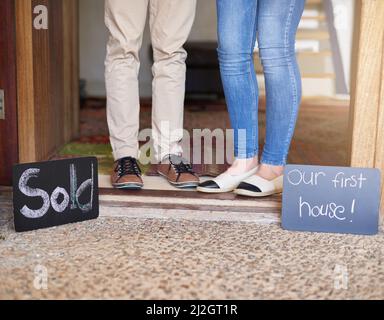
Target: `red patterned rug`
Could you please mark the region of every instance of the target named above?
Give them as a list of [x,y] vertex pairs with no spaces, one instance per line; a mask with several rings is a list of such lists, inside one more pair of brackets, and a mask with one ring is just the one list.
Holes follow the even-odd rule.
[[[312,104],[307,102],[302,106],[298,123],[289,158],[289,163],[320,165],[347,165],[347,144],[348,108],[339,106],[333,107],[316,103]],[[60,152],[59,157],[87,156],[92,155],[99,158],[100,173],[108,175],[113,163],[110,147],[106,117],[105,100],[101,99],[88,99],[81,110],[81,133],[80,138],[65,146]],[[225,130],[231,126],[224,101],[188,101],[185,108],[185,129],[191,132],[196,128],[215,130],[217,128]],[[151,128],[151,101],[143,100],[141,106],[140,129]],[[225,170],[228,164],[221,165],[212,164],[208,165],[195,165],[195,170],[201,175],[216,175]],[[260,128],[260,145],[262,146],[265,135],[265,114],[264,101],[261,99],[259,120]],[[154,174],[153,168],[145,167],[146,174]]]

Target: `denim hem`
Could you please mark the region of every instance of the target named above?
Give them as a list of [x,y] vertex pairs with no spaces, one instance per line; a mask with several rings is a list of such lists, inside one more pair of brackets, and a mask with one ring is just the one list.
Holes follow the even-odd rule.
[[244,154],[246,155],[242,154],[239,154],[235,153],[235,158],[238,159],[242,160],[247,159],[251,159],[257,157],[259,154],[259,152],[257,151],[253,152]]
[[260,164],[263,164],[275,166],[286,166],[287,162],[286,161],[282,161],[268,160],[262,159],[260,162]]

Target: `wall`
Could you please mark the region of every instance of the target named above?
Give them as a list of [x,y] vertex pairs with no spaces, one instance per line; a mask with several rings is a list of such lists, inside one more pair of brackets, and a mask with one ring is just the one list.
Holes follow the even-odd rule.
[[335,35],[331,35],[333,41],[337,42],[339,49],[339,56],[342,67],[342,70],[344,74],[344,79],[346,88],[344,89],[339,78],[337,85],[337,92],[343,94],[348,94],[350,91],[351,83],[351,66],[353,43],[355,8],[355,0],[331,0],[329,8],[332,12],[334,19],[333,23],[335,31]]
[[107,31],[104,25],[104,0],[79,0],[79,9],[80,23],[79,27],[80,35],[80,77],[87,80],[88,90],[89,94],[94,95],[105,95],[104,79],[104,69],[105,47],[107,40]]
[[355,0],[333,0],[333,5],[335,13],[336,20],[335,25],[338,35],[340,46],[341,56],[344,69],[347,86],[349,91],[351,86],[351,71],[352,57],[354,25],[355,7]]
[[[104,25],[104,0],[80,0],[80,77],[87,80],[87,91],[90,96],[105,96],[104,69],[105,47],[108,37],[106,29]],[[196,20],[190,38],[192,40],[216,40],[216,25],[215,4],[215,0],[198,0],[197,13]],[[150,45],[150,36],[148,25],[144,34],[143,44],[141,52],[140,89],[140,93],[142,97],[147,97],[151,96],[151,84],[152,80],[151,63],[151,58],[149,49]]]

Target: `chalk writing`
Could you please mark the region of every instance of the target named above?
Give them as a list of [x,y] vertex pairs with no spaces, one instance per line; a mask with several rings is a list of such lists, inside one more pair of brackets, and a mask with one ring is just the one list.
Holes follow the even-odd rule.
[[[77,188],[77,182],[76,169],[74,164],[70,164],[70,187],[71,191],[69,196],[67,191],[62,187],[58,187],[52,192],[51,197],[45,190],[38,188],[31,188],[28,184],[31,179],[38,179],[41,170],[37,168],[28,169],[24,171],[20,178],[18,186],[21,193],[28,197],[40,197],[43,203],[39,209],[32,210],[25,204],[20,211],[25,217],[34,219],[43,217],[47,213],[51,206],[58,213],[63,213],[71,203],[70,209],[73,210],[78,208],[85,213],[92,210],[94,185],[93,179],[94,173],[94,168],[92,163],[91,166],[91,178],[85,181]],[[90,201],[85,204],[81,204],[79,200],[81,196],[89,187],[90,191]],[[60,195],[63,198],[59,204]]]

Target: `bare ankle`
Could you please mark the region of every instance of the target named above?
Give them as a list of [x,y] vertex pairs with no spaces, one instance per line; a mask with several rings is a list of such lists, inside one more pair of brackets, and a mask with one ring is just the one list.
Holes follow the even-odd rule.
[[257,174],[258,175],[263,178],[267,180],[273,180],[277,178],[283,174],[284,170],[284,166],[275,166],[263,164],[262,163],[259,167]]
[[227,172],[232,175],[237,175],[245,173],[250,171],[258,166],[258,160],[257,158],[254,158],[250,159],[237,159],[233,164],[228,170]]

